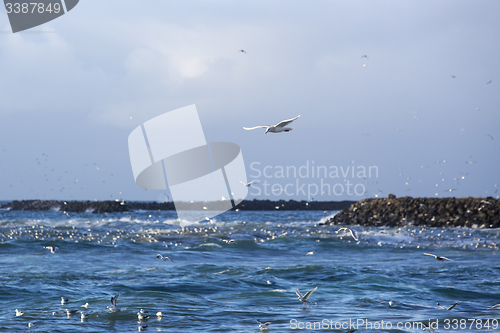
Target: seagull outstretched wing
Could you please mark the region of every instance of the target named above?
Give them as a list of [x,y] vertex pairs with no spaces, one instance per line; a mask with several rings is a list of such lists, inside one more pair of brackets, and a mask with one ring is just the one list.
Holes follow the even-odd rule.
[[316,286],[315,288],[309,291],[303,296],[303,300],[306,301],[309,296],[318,288]]
[[281,121],[281,122],[276,125],[276,127],[283,127],[289,124],[295,120],[300,117],[300,115],[296,117],[291,119]]
[[251,128],[243,127],[245,130],[251,130],[259,128],[267,128],[270,126],[256,126]]

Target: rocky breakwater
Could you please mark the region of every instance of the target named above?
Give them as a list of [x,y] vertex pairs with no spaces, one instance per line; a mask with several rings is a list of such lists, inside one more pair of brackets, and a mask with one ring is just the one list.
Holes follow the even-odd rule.
[[500,228],[500,200],[491,197],[483,198],[419,198],[405,197],[397,198],[391,194],[388,198],[372,199],[364,199],[353,204],[327,221],[323,225],[338,224],[372,226],[385,226],[389,227],[408,226],[449,227],[467,227]]
[[[175,210],[176,207],[173,202],[129,202],[114,200],[116,201],[68,201],[46,200],[24,200],[20,201],[16,201],[0,206],[0,208],[9,208],[12,210],[30,210],[35,211],[52,210],[56,210],[68,212],[86,212],[99,213],[122,212],[137,210],[153,210],[157,211],[170,210]],[[311,202],[290,200],[288,201],[253,200],[241,202],[236,208],[238,210],[340,210],[348,207],[355,201],[325,202]],[[189,210],[219,210],[224,211],[227,206],[227,202],[219,201],[211,202],[191,202],[193,203],[181,202],[176,203],[178,209]]]
[[31,210],[35,211],[48,210],[56,210],[68,212],[85,212],[98,213],[121,212],[128,210],[124,202],[116,201],[68,201],[46,200],[24,200],[20,201],[13,201],[4,207],[8,207],[12,210]]

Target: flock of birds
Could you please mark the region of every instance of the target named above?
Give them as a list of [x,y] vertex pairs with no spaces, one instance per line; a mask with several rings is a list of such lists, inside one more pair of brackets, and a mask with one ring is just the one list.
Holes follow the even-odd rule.
[[[53,316],[58,316],[62,314],[67,314],[68,318],[72,315],[76,314],[80,312],[80,317],[82,322],[86,321],[90,315],[88,312],[81,311],[66,308],[64,311],[42,311],[45,312],[51,312]],[[137,314],[139,322],[138,330],[142,331],[149,327],[142,322],[150,318],[148,311],[141,309]],[[116,305],[119,294],[120,293],[116,293],[116,295],[111,297],[111,305],[106,308],[111,312],[117,312],[121,310]],[[61,305],[67,305],[70,301],[66,298],[61,296]],[[15,316],[21,316],[25,315],[25,312],[15,309]],[[156,316],[160,321],[164,314],[160,311],[156,312]],[[29,328],[35,328],[37,323],[33,322],[29,322],[28,325]],[[84,307],[82,308],[88,309],[89,304],[88,302],[80,307]]]
[[[81,320],[85,321],[92,317],[92,313],[86,311],[89,306],[89,302],[81,306],[86,309],[81,311],[70,309],[65,309],[65,311],[45,311],[50,312],[55,316],[66,314],[68,317],[80,313]],[[311,301],[312,295],[319,287],[315,287],[302,295],[299,289],[295,289],[298,301],[307,306],[315,303]],[[137,312],[138,324],[139,322],[138,331],[144,331],[148,326],[146,321],[155,315],[150,314],[146,311],[142,309]],[[341,227],[334,232],[341,237],[350,237],[358,243],[362,235],[358,235],[353,229],[346,227]],[[110,300],[110,304],[106,308],[112,313],[120,311],[117,304],[119,293],[116,293]],[[450,261],[454,260],[443,256],[430,253],[423,253],[423,255],[431,257],[441,262]],[[273,322],[271,321],[262,322],[258,321],[260,331],[268,330]],[[164,262],[170,261],[175,264],[174,260],[167,256],[157,253],[156,258]],[[445,310],[452,310],[459,304],[457,302],[447,307],[437,303],[438,307]],[[43,248],[53,254],[60,250],[55,246],[43,246]],[[234,239],[220,239],[227,244],[234,244],[238,241]],[[61,305],[68,305],[68,298],[61,297]],[[26,314],[22,311],[15,309],[15,316],[22,316]],[[199,233],[207,232],[209,230],[201,230],[204,228],[196,228],[192,231]],[[388,300],[380,303],[387,303],[391,306],[399,302]],[[188,229],[183,227],[182,234],[185,235],[192,233]],[[36,323],[30,321],[27,326],[31,328],[35,327]],[[163,316],[162,312],[156,312],[156,316],[159,320]],[[489,308],[490,309],[496,309],[500,308],[500,303]],[[314,251],[310,251],[306,255],[313,255]],[[218,227],[211,227],[215,233]],[[431,327],[426,329],[430,331]]]

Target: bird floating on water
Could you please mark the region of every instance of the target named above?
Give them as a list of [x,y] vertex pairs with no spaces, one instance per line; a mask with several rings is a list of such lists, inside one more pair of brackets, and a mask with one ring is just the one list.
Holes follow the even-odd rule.
[[67,298],[61,297],[61,305],[63,305],[69,302],[69,300]]
[[294,128],[288,127],[284,127],[286,126],[295,120],[300,117],[300,115],[296,117],[291,119],[281,121],[281,122],[275,125],[265,126],[256,126],[251,128],[243,127],[246,130],[252,130],[258,128],[266,128],[265,135],[269,132],[273,133],[288,132]]
[[142,308],[137,314],[139,320],[144,320],[149,318],[150,316],[148,315],[148,311],[144,311]]
[[20,316],[24,315],[24,312],[20,311],[17,309],[15,310],[16,316]]
[[309,291],[304,295],[302,295],[298,289],[296,289],[296,293],[298,296],[298,298],[303,304],[304,305],[309,302],[308,299],[311,294],[318,288],[316,286],[315,288]]
[[439,261],[443,261],[447,260],[451,261],[453,260],[445,257],[434,255],[435,254],[424,253],[424,255],[432,256]]

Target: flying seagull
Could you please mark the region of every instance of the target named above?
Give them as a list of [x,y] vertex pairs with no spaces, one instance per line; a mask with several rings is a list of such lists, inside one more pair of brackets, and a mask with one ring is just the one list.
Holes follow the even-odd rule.
[[288,127],[284,127],[289,124],[295,120],[300,117],[300,115],[294,118],[282,121],[276,125],[266,126],[258,126],[250,128],[242,127],[246,130],[252,130],[258,128],[266,128],[265,135],[269,132],[273,133],[288,132],[294,128]]
[[361,58],[367,58],[368,60],[368,56],[366,55],[362,55]]
[[157,258],[162,260],[163,261],[169,260],[173,262],[174,264],[174,261],[168,257],[164,256],[163,257],[160,253],[159,255],[158,253]]
[[246,51],[242,49],[242,50],[237,51],[240,52],[241,52],[246,54],[247,52]]
[[256,180],[246,183],[242,181],[239,181],[239,183],[241,183],[246,187],[250,187],[250,186],[259,182],[258,180]]
[[336,233],[338,233],[342,231],[347,232],[349,232],[352,238],[356,241],[358,241],[358,238],[356,234],[353,230],[349,228],[343,227],[336,231]]
[[308,298],[317,288],[316,286],[315,288],[309,291],[304,295],[303,296],[297,288],[296,291],[297,296],[298,294],[298,298],[302,303],[303,301],[303,305],[304,305],[309,302],[308,299]]
[[487,309],[495,309],[500,308],[500,304],[496,304],[498,305],[495,305]]
[[459,302],[455,302],[455,303],[447,308],[444,307],[438,303],[437,304],[441,309],[446,310],[452,310],[458,303]]
[[447,260],[452,261],[451,259],[444,257],[439,256],[432,254],[424,253],[424,255],[432,256],[436,258],[437,260],[442,261]]
[[117,294],[113,297],[111,297],[111,306],[107,306],[107,307],[111,312],[115,312],[119,311],[119,309],[116,305],[116,302],[119,295],[119,293],[115,293]]
[[50,246],[45,246],[42,248],[49,250],[50,250],[50,251],[53,255],[58,249],[58,247]]
[[490,80],[485,84],[491,84],[492,82],[492,80]]
[[259,325],[260,330],[266,330],[268,329],[268,325],[272,324],[272,322],[267,322],[263,323],[259,320],[256,321],[260,324]]

